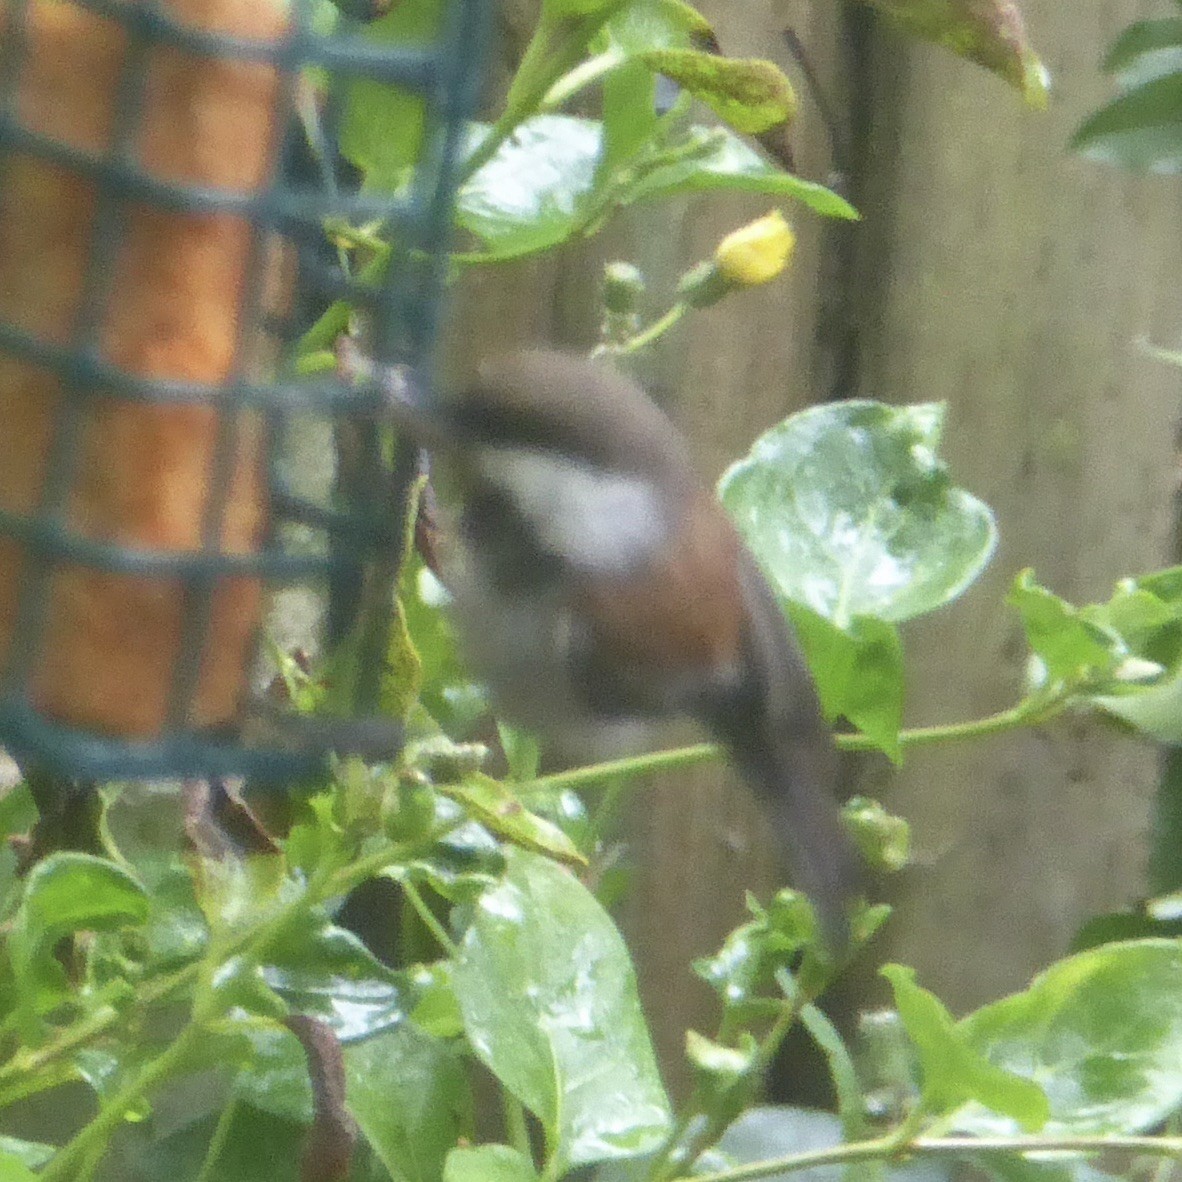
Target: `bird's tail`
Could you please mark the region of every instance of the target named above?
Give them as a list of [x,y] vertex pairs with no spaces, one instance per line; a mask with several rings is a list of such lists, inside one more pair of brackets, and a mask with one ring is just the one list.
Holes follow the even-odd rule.
[[840,818],[838,791],[841,774],[840,759],[809,673],[774,593],[752,559],[743,576],[750,626],[742,684],[709,714],[716,737],[729,748],[737,766],[758,797],[785,854],[794,885],[810,897],[831,952],[839,958],[848,950],[850,904],[864,892],[862,862]]

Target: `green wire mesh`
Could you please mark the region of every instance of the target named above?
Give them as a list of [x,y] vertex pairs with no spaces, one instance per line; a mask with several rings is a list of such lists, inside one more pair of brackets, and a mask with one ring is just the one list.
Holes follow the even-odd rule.
[[[35,159],[78,178],[95,196],[79,301],[68,340],[57,340],[0,317],[0,356],[43,372],[58,392],[36,506],[30,511],[0,501],[0,555],[20,553],[10,641],[0,656],[0,742],[19,758],[81,779],[244,775],[282,783],[306,774],[323,760],[323,743],[245,745],[227,729],[194,725],[193,710],[217,591],[232,575],[258,580],[269,589],[294,584],[336,587],[345,600],[372,608],[353,633],[361,638],[352,706],[362,716],[375,712],[388,636],[388,617],[413,453],[391,446],[380,428],[383,394],[373,379],[334,372],[303,378],[296,373],[296,348],[309,305],[344,299],[366,323],[366,349],[379,364],[407,365],[417,385],[429,386],[463,127],[477,96],[491,0],[449,0],[435,40],[414,48],[394,48],[364,37],[357,22],[343,18],[322,34],[316,3],[296,0],[281,40],[266,42],[210,32],[177,19],[173,4],[138,0],[52,0],[118,23],[126,39],[108,150],[91,153],[31,129],[19,111],[34,0],[4,0],[0,38],[0,235],[13,161]],[[102,342],[114,267],[131,208],[173,216],[236,215],[250,223],[250,264],[238,307],[236,356],[228,380],[215,384],[143,377],[113,362]],[[46,648],[55,576],[77,568],[171,581],[183,594],[183,615],[163,725],[151,735],[129,736],[71,724],[40,708],[36,681]],[[218,416],[197,547],[158,550],[78,528],[71,515],[87,424],[103,406],[214,407]],[[248,194],[162,180],[139,165],[133,146],[152,95],[148,65],[156,53],[175,50],[192,58],[267,63],[278,73],[276,128],[300,128],[298,150],[276,148],[265,185]],[[388,84],[422,96],[425,119],[419,163],[398,197],[369,194],[342,182],[333,126],[359,79]],[[286,485],[282,452],[293,420],[310,415],[337,430],[351,422],[364,441],[350,479],[323,498]],[[249,422],[264,422],[269,474],[268,521],[264,542],[252,552],[229,552],[222,542],[239,441]],[[376,283],[345,276],[326,247],[325,222],[380,224],[394,252]],[[299,260],[295,297],[279,314],[267,303],[265,263],[278,240]],[[321,144],[308,142],[309,121],[297,118],[311,79],[319,96]],[[275,361],[262,376],[248,355],[258,334],[274,342]],[[128,458],[112,453],[102,462],[118,466]]]

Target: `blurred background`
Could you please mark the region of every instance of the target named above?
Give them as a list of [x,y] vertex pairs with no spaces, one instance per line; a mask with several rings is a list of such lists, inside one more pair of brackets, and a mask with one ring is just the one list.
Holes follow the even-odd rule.
[[[1115,579],[1179,561],[1175,536],[1179,375],[1138,347],[1144,338],[1173,349],[1182,341],[1182,184],[1168,178],[1135,178],[1071,155],[1067,144],[1078,123],[1112,94],[1099,62],[1120,28],[1162,7],[1122,0],[1024,0],[1029,36],[1053,75],[1050,110],[1032,113],[996,76],[890,30],[862,6],[765,0],[702,0],[726,54],[772,58],[791,74],[802,102],[790,143],[796,172],[839,188],[863,213],[860,224],[839,224],[789,207],[800,240],[789,277],[692,315],[642,361],[641,371],[694,442],[703,474],[713,478],[765,428],[807,404],[848,397],[950,404],[943,451],[955,480],[994,508],[1002,541],[988,572],[959,603],[903,628],[909,678],[907,727],[983,718],[1019,697],[1026,644],[1004,597],[1017,571],[1031,565],[1042,583],[1074,603],[1108,598]],[[912,823],[916,864],[886,885],[897,914],[874,946],[875,963],[898,958],[957,1013],[1017,988],[1066,949],[1082,921],[1145,895],[1148,834],[1160,756],[1154,746],[1093,723],[1058,722],[1046,729],[914,752],[899,770],[879,758],[850,759],[849,789],[878,797]],[[715,770],[648,783],[625,806],[634,877],[622,914],[663,1061],[674,1089],[684,1091],[684,1030],[711,1028],[715,1000],[689,967],[743,917],[745,886],[766,897],[777,881],[753,803]],[[594,242],[532,261],[480,269],[453,302],[448,364],[458,377],[483,354],[519,343],[594,344],[603,262],[626,258],[644,270],[655,306],[664,308],[678,276],[730,230],[768,209],[767,198],[701,197],[631,210]],[[516,61],[536,15],[533,0],[506,0],[501,9],[501,80]],[[868,971],[852,974],[838,1009],[883,1002],[886,986]],[[800,54],[819,85],[805,83]]]

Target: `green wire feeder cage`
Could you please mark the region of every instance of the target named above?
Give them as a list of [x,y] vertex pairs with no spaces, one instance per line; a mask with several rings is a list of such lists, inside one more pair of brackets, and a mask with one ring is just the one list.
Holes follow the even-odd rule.
[[[379,363],[408,366],[415,382],[426,387],[440,306],[458,151],[480,78],[489,0],[441,1],[434,39],[412,47],[384,41],[347,16],[308,0],[3,0],[0,21],[0,742],[20,760],[77,779],[246,775],[275,782],[295,779],[322,763],[329,738],[291,719],[298,740],[244,742],[239,721],[256,677],[255,646],[274,591],[306,583],[328,598],[328,632],[360,639],[350,705],[355,719],[376,714],[404,508],[415,470],[413,449],[391,447],[382,422],[382,394],[374,380],[337,370],[302,375],[297,364],[310,324],[329,344],[348,307],[365,328],[366,351]],[[398,88],[408,118],[421,123],[417,163],[396,196],[365,194],[334,147],[358,93],[375,85]],[[320,496],[288,484],[290,439],[313,421],[339,444]],[[324,226],[381,222],[392,253],[353,278],[344,274]]]

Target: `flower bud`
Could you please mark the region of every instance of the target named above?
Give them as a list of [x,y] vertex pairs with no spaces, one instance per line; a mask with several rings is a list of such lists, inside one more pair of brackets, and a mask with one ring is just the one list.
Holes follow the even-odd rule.
[[714,260],[721,274],[734,286],[753,286],[767,283],[779,275],[787,266],[795,245],[795,234],[779,210],[775,210],[727,235],[716,248]]
[[604,272],[604,306],[609,313],[616,315],[630,315],[636,312],[638,303],[645,290],[644,278],[638,268],[629,263],[617,261],[606,264]]

